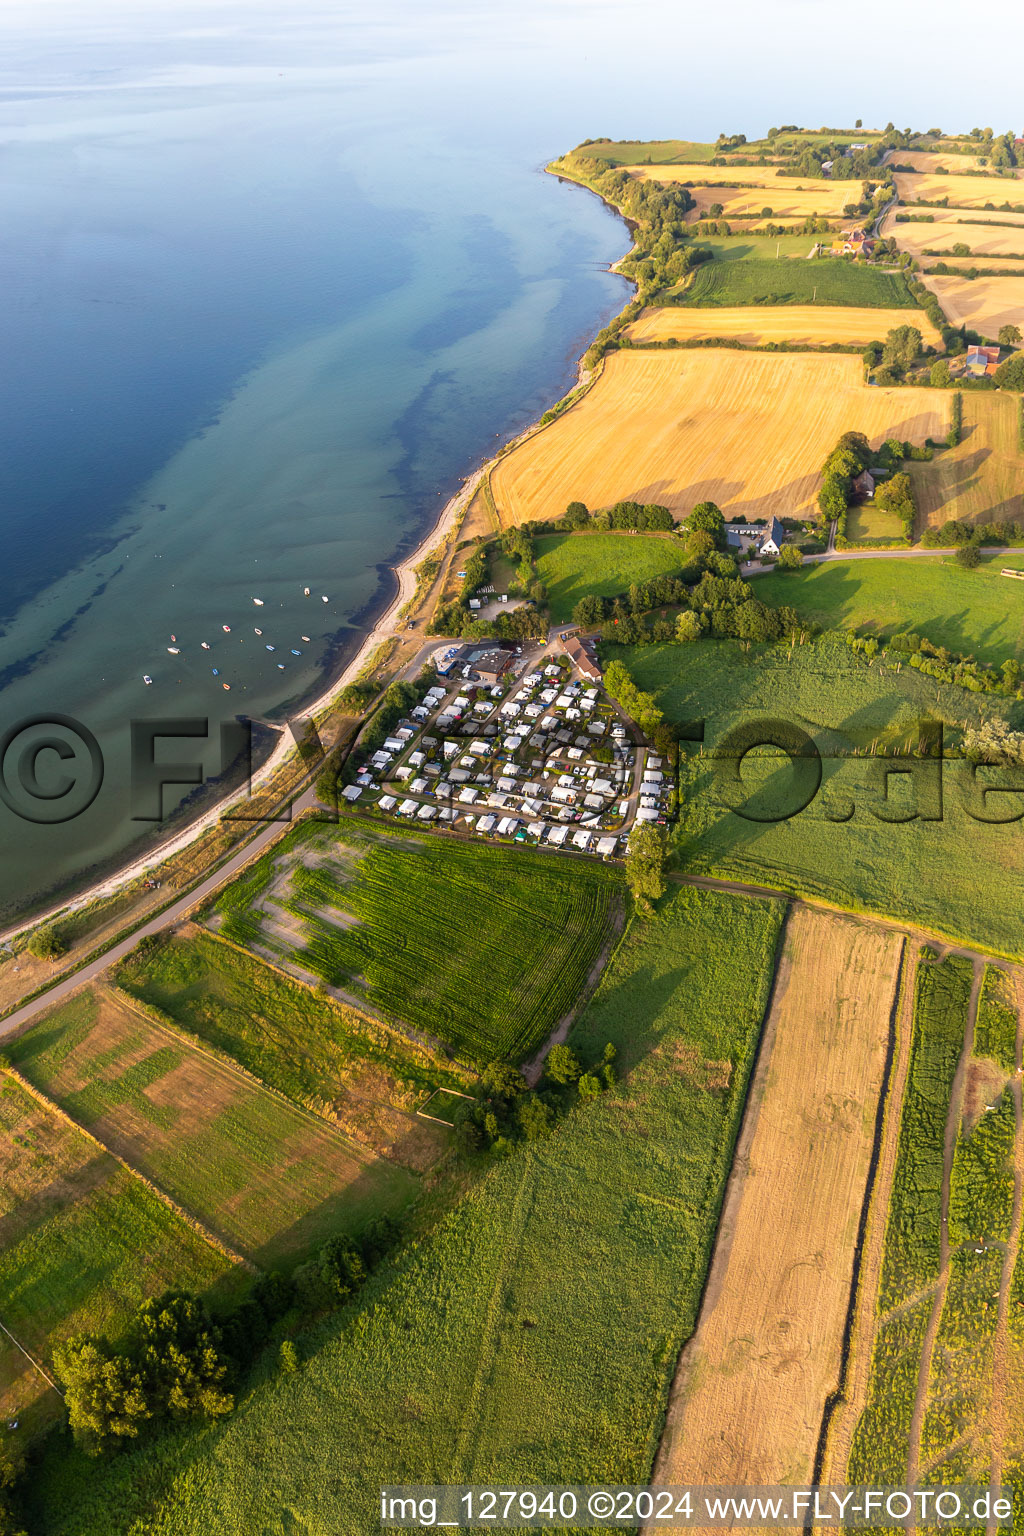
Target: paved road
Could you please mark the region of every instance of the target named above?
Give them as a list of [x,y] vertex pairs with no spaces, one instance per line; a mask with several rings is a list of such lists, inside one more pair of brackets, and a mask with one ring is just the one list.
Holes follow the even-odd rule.
[[[181,921],[191,910],[211,897],[227,882],[283,835],[290,823],[275,821],[262,828],[253,839],[202,882],[127,937],[0,1021],[0,1038],[14,1032],[85,984],[95,979],[111,966],[126,956],[144,937],[161,932]],[[314,790],[310,787],[295,799],[292,816],[293,821],[316,803]]]

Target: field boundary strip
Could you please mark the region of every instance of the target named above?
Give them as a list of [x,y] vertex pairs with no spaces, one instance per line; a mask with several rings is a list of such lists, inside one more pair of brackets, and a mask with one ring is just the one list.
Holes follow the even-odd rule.
[[238,1252],[204,1222],[183,1206],[151,1179],[74,1118],[14,1067],[7,1067],[2,1070],[42,1107],[91,1143],[117,1164],[187,1225],[204,1241],[231,1263],[255,1275],[261,1273],[259,1266]]
[[1,1320],[0,1322],[0,1330],[13,1343],[16,1348],[29,1362],[34,1369],[62,1399],[64,1394],[40,1363]]
[[900,1039],[899,1018],[904,1001],[908,967],[908,935],[901,937],[900,961],[889,1013],[887,1045],[881,1087],[879,1093],[867,1176],[856,1237],[847,1309],[842,1338],[838,1379],[824,1406],[814,1458],[812,1481],[816,1485],[822,1482],[831,1426],[835,1414],[847,1400],[846,1391],[860,1296],[866,1244],[892,1099],[892,1089]]

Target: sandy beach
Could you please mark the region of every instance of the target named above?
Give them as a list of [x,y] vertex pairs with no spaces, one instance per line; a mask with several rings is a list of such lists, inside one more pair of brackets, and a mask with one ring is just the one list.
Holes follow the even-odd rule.
[[[6,942],[46,922],[113,895],[135,879],[155,875],[163,862],[181,852],[217,823],[228,809],[257,792],[287,761],[296,748],[286,726],[281,726],[279,740],[268,758],[239,789],[223,797],[169,839],[72,898],[53,905],[44,912],[0,930],[0,942]],[[462,519],[480,483],[501,456],[538,429],[535,421],[468,477],[443,508],[438,519],[415,548],[394,570],[398,585],[394,598],[372,627],[340,674],[322,694],[309,703],[296,719],[303,722],[329,709],[346,685],[358,676],[376,647],[400,631],[399,614],[417,590],[416,568],[430,551]],[[590,377],[579,368],[573,390]]]

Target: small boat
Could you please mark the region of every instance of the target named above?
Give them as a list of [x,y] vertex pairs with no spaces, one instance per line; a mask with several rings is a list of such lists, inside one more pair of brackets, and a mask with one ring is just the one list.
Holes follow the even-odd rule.
[[258,636],[262,636],[262,629],[256,627],[253,632]]
[[310,589],[308,586],[304,588],[304,595],[308,597],[310,594]]
[[277,666],[279,670],[284,670],[285,668],[285,664],[281,663],[280,662]]
[[328,603],[329,599],[325,594],[321,599],[323,603]]
[[209,643],[204,641],[205,642],[201,642],[201,648],[206,650],[210,650],[210,646]]
[[212,676],[219,676],[219,668],[212,668]]
[[230,633],[230,626],[226,624],[222,625],[222,630],[226,633]]
[[175,655],[180,654],[180,648],[174,646],[170,646],[166,648],[170,654]]
[[301,635],[300,638],[307,643],[310,643],[310,637],[305,635]]
[[171,634],[170,638],[172,643],[176,643],[176,635],[172,634]]
[[226,691],[230,691],[230,685],[226,683],[223,683],[222,686]]
[[271,652],[275,650],[275,646],[271,644],[266,644],[265,649]]
[[296,656],[300,656],[302,653],[299,649],[292,648],[290,653]]
[[264,606],[264,600],[254,597],[252,598],[253,603],[257,606]]
[[143,680],[146,685],[151,685],[153,680],[151,676],[147,674],[143,674]]

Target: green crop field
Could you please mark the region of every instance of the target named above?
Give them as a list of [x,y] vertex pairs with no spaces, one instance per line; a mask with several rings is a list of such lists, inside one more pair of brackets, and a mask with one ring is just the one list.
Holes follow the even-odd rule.
[[137,948],[118,968],[118,981],[126,990],[165,1015],[177,1027],[230,1056],[256,1076],[300,1104],[335,1117],[335,1104],[348,1082],[363,1075],[376,1081],[378,1098],[382,1091],[389,1102],[395,1083],[406,1082],[423,1096],[449,1077],[443,1058],[382,1029],[376,1029],[352,1010],[321,997],[252,956],[212,936],[202,933]]
[[701,307],[720,307],[773,303],[835,305],[888,308],[914,308],[915,302],[902,275],[839,260],[823,259],[810,260],[750,260],[708,263],[697,268],[690,286],[677,298],[679,303]]
[[921,960],[918,965],[909,1074],[901,1116],[896,1168],[891,1192],[879,1297],[879,1311],[891,1311],[939,1275],[940,1263],[943,1145],[952,1081],[962,1049],[973,975],[971,962],[955,955],[939,962]]
[[1017,1058],[1018,1017],[1009,979],[1003,970],[995,966],[986,966],[979,1002],[975,1030],[974,1051],[976,1055],[994,1060],[1008,1073],[1015,1069]]
[[999,576],[1002,567],[1021,568],[1020,558],[987,555],[976,570],[964,570],[950,555],[894,559],[831,560],[790,572],[776,572],[756,577],[754,591],[762,601],[775,605],[789,604],[818,627],[867,631],[886,637],[898,631],[915,631],[947,649],[998,665],[1010,657],[1024,661],[1024,585]]
[[[352,819],[335,828],[313,827],[291,846],[301,851],[291,868],[290,893],[280,903],[300,926],[305,942],[294,938],[289,956],[310,973],[452,1047],[461,1056],[482,1064],[498,1056],[525,1057],[577,1003],[613,924],[624,889],[620,871],[591,861],[565,861],[523,848],[511,850],[406,833],[393,835]],[[230,932],[241,934],[237,893],[220,905],[232,921]],[[253,897],[261,892],[255,874],[248,889]]]
[[713,237],[697,236],[694,240],[695,248],[710,250],[714,262],[782,261],[788,258],[805,259],[821,237],[804,234],[786,234],[776,237],[758,236],[741,233],[726,237]]
[[782,904],[677,889],[652,920],[635,920],[571,1040],[584,1055],[618,1041],[624,1080],[595,1103],[574,1109],[549,1139],[524,1147],[492,1169],[432,1234],[371,1279],[357,1312],[329,1321],[299,1341],[302,1370],[283,1376],[269,1360],[233,1417],[213,1429],[179,1431],[102,1465],[55,1445],[30,1486],[31,1518],[51,1536],[173,1536],[294,1529],[362,1536],[374,1526],[378,1486],[389,1481],[487,1482],[491,1479],[646,1482],[677,1354],[693,1326],[773,968]]
[[547,588],[552,621],[558,623],[568,620],[576,603],[588,593],[609,597],[625,592],[633,582],[642,582],[661,574],[677,574],[685,563],[683,545],[670,536],[596,533],[542,537],[535,542],[537,573]]
[[[117,1334],[140,1301],[175,1285],[232,1298],[242,1285],[242,1272],[127,1170],[6,1074],[0,1074],[0,1213],[4,1240],[0,1248],[0,1319],[32,1354],[49,1365],[53,1344],[81,1330]],[[28,1407],[36,1427],[60,1405],[19,1354],[7,1350],[0,1359],[0,1411],[6,1420]]]
[[336,1231],[359,1232],[375,1214],[400,1208],[415,1195],[419,1183],[410,1172],[306,1115],[138,1014],[114,995],[89,991],[76,995],[12,1043],[8,1053],[19,1070],[32,1083],[236,1249],[265,1267],[290,1267]]
[[[1014,956],[1022,951],[1018,913],[1024,901],[1021,823],[983,824],[967,812],[968,774],[962,760],[947,760],[939,767],[917,763],[923,810],[941,813],[941,819],[881,819],[913,816],[918,808],[910,773],[890,774],[886,798],[883,763],[871,758],[872,745],[917,746],[921,721],[976,722],[986,714],[1009,713],[1010,703],[938,683],[905,665],[898,675],[894,667],[854,655],[839,636],[826,635],[802,645],[744,646],[733,640],[703,640],[695,644],[603,648],[604,659],[622,658],[640,688],[652,691],[670,723],[704,722],[704,747],[684,743],[681,765],[681,808],[674,838],[677,865],[691,872],[749,881],[833,901],[846,909],[880,912]],[[747,756],[742,765],[742,786],[731,783],[735,761],[711,755],[730,731],[763,720],[785,721],[810,734],[822,758],[820,787],[778,756]],[[934,793],[940,774],[944,791],[940,808]]]
[[708,160],[716,154],[716,146],[708,143],[674,140],[660,141],[605,141],[579,146],[576,152],[582,156],[605,159],[611,165],[630,166],[644,164],[687,164]]

